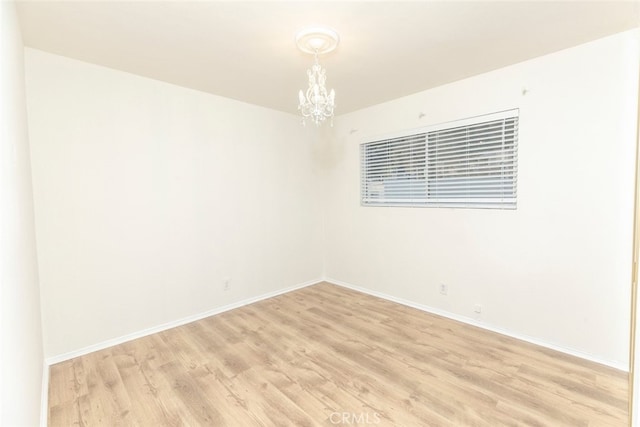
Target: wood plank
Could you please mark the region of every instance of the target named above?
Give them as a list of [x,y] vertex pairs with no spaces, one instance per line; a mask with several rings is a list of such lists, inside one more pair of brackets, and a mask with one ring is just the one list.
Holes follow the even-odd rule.
[[624,426],[628,424],[627,375],[614,369],[337,286],[322,283],[51,366],[49,396],[49,426],[169,425],[174,426],[321,426],[373,422],[380,425],[425,426],[587,426],[591,425]]

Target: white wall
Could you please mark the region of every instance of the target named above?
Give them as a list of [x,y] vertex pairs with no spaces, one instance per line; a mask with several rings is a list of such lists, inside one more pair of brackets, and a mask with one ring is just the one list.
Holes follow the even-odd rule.
[[[638,33],[628,32],[339,117],[334,131],[320,137],[301,127],[296,117],[34,50],[27,49],[27,85],[46,355],[51,357],[248,298],[321,278],[323,259],[328,278],[473,319],[473,304],[483,304],[483,313],[474,321],[623,368],[627,363],[633,165],[638,61]],[[520,108],[519,195],[517,211],[410,208],[364,208],[359,205],[358,144],[384,134],[516,107]],[[449,285],[449,296],[438,295],[438,283]],[[231,277],[231,291],[222,291],[222,278]],[[316,172],[317,154],[325,171],[321,177]]]
[[[628,364],[631,240],[632,236],[633,185],[638,67],[638,32],[631,31],[338,117],[336,135],[324,160],[326,171],[327,228],[326,275],[331,280],[365,288],[476,321],[484,325],[589,357],[624,369]],[[359,143],[390,133],[512,108],[520,108],[518,206],[516,211],[438,208],[380,208],[359,206]],[[449,285],[449,296],[438,294],[438,283]],[[473,311],[474,303],[483,305],[483,313],[477,319]]]
[[[314,146],[297,117],[26,48],[27,88],[39,262],[43,301],[45,353],[49,358],[270,292],[322,278],[322,219],[317,174],[313,167]],[[222,290],[224,277],[231,277],[229,292]]]
[[24,64],[22,40],[14,3],[2,1],[0,5],[0,232],[0,426],[29,426],[38,425],[40,417],[40,406],[43,372],[43,356],[38,273],[35,244],[33,205],[25,97]]

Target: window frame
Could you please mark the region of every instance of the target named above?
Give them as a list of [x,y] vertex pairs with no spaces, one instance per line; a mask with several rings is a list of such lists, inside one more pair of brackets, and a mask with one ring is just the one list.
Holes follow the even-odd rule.
[[[400,131],[380,137],[366,139],[359,144],[360,178],[360,206],[365,207],[408,207],[481,209],[517,210],[517,198],[519,123],[520,114],[518,108],[507,110],[440,123],[411,130]],[[513,141],[509,140],[509,145],[505,145],[506,137],[503,136],[503,145],[501,155],[513,158],[508,162],[502,161],[510,169],[508,174],[503,173],[503,180],[499,183],[504,188],[511,188],[512,193],[508,193],[510,197],[496,197],[490,198],[484,197],[463,197],[458,200],[442,202],[439,198],[430,197],[430,180],[435,178],[434,173],[429,168],[429,136],[438,132],[503,120],[503,130],[509,119],[513,119]],[[372,147],[376,144],[396,144],[403,139],[408,140],[417,138],[423,135],[424,145],[424,197],[416,200],[412,197],[402,202],[393,202],[393,196],[388,201],[378,201],[368,195],[369,185],[365,180],[367,174],[365,161],[366,147]],[[488,157],[496,154],[487,149]],[[482,182],[478,181],[475,185],[482,187]],[[504,178],[507,174],[511,178]],[[465,143],[470,144],[469,139]]]

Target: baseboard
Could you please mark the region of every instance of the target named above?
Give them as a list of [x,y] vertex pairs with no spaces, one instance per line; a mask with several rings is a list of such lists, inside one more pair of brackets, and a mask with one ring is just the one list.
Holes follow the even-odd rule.
[[390,301],[443,317],[447,318],[497,333],[553,350],[607,366],[625,372],[629,372],[629,366],[617,362],[600,359],[589,354],[573,349],[546,342],[542,340],[500,328],[485,324],[474,319],[425,305],[361,287],[339,280],[331,278],[325,278],[326,282],[340,286]]
[[49,379],[49,364],[43,359],[42,383],[41,396],[40,421],[40,427],[47,427],[48,417],[48,401]]
[[136,339],[176,327],[260,301],[325,281],[340,286],[407,306],[474,326],[537,345],[577,357],[611,367],[624,372],[629,372],[628,366],[620,363],[601,359],[580,351],[551,343],[501,328],[495,327],[468,317],[463,316],[443,310],[355,285],[334,278],[324,278],[306,282],[216,308],[200,313],[105,341],[73,351],[50,357],[45,360],[45,367],[43,373],[43,386],[42,403],[44,422],[46,426],[46,421],[49,374],[49,366],[55,364]]
[[179,319],[156,326],[98,343],[76,350],[47,358],[46,361],[47,365],[51,365],[62,362],[97,351],[163,331],[231,310],[250,304],[313,285],[322,282],[323,279],[313,280],[243,300]]

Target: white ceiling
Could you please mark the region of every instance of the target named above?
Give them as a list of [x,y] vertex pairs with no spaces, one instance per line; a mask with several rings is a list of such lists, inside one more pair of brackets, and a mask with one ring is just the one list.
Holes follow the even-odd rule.
[[337,114],[345,113],[579,44],[637,26],[638,2],[483,2],[443,2],[328,2],[152,1],[125,2],[121,1],[21,1],[18,7],[25,45],[39,49],[242,101],[289,112],[296,113],[298,90],[306,86],[306,70],[313,58],[296,51],[294,33],[305,26],[322,24],[335,28],[342,38],[338,49],[320,60],[327,69],[327,85],[336,89]]

